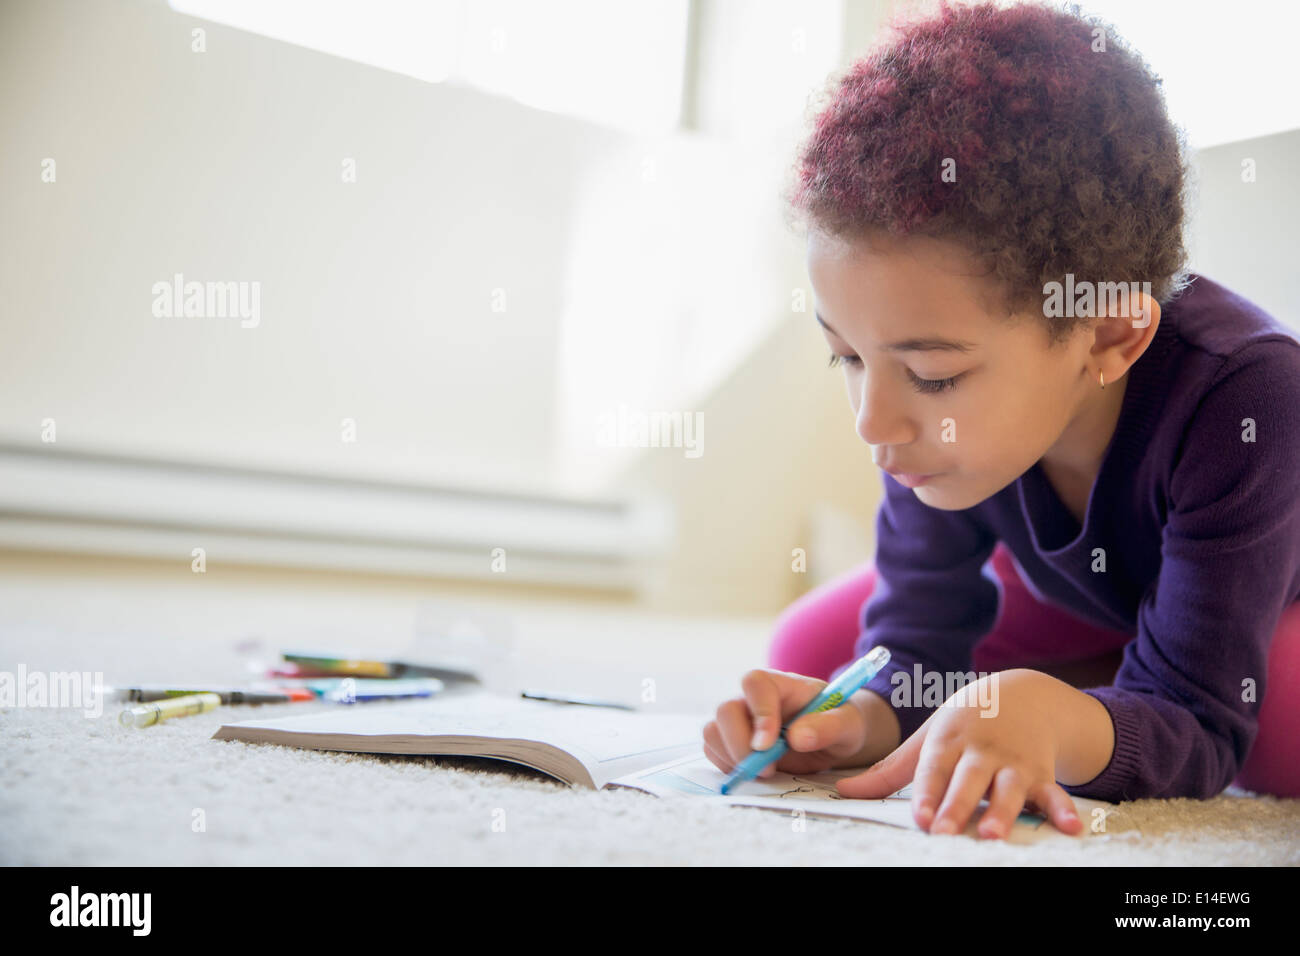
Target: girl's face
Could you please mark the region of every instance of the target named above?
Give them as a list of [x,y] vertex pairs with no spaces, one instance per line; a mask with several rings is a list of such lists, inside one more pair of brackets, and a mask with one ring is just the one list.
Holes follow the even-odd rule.
[[[1009,319],[988,310],[991,286],[976,274],[970,258],[955,244],[921,237],[850,243],[811,229],[806,258],[819,320],[832,353],[840,355],[859,436],[872,447],[873,459],[886,472],[935,476],[915,487],[915,496],[927,505],[948,511],[972,507],[1004,488],[1051,451],[1067,471],[1081,458],[1069,445],[1088,445],[1084,411],[1092,403],[1109,403],[1117,415],[1123,388],[1099,389],[1094,333],[1082,332],[1050,351],[1041,317],[1024,313]],[[1104,451],[1109,434],[1097,443]]]

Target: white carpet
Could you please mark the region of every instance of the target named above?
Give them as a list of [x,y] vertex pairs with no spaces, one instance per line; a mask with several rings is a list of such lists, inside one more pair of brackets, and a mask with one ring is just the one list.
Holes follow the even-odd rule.
[[[879,825],[809,818],[799,833],[785,814],[660,799],[636,792],[572,790],[530,771],[470,758],[411,758],[337,754],[209,740],[220,723],[330,705],[295,704],[261,708],[230,707],[132,732],[117,726],[115,704],[95,721],[74,710],[14,707],[0,712],[0,863],[21,865],[442,864],[824,865],[828,861],[893,865],[1300,865],[1300,802],[1232,792],[1212,800],[1136,801],[1120,808],[1141,831],[1089,837],[1074,844],[1030,847],[913,832]],[[334,638],[368,620],[375,636],[392,635],[412,614],[411,596],[365,597],[324,589],[231,589],[188,581],[72,585],[9,574],[0,589],[0,670],[103,670],[106,680],[166,680],[188,675],[239,677],[242,666],[234,642],[256,632],[273,645],[309,643],[313,635]],[[656,618],[609,611],[536,606],[520,616],[516,682],[633,697],[651,678],[662,710],[707,712],[736,690],[741,672],[758,661],[768,622]],[[204,829],[195,832],[196,809],[202,811]]]

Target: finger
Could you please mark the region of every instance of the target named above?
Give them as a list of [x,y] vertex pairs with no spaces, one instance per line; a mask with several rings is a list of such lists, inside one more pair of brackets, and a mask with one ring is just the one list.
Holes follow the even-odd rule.
[[751,738],[747,743],[748,750],[761,750],[769,748],[775,743],[782,724],[782,688],[773,672],[759,669],[747,672],[742,678],[742,688],[749,718],[749,727]]
[[803,774],[820,772],[833,768],[834,760],[823,751],[818,751],[811,753],[797,753],[788,751],[774,766],[780,772],[792,774]]
[[1073,801],[1068,793],[1056,782],[1046,782],[1031,790],[1030,794],[1050,822],[1066,835],[1076,835],[1083,831],[1084,825],[1078,816]]
[[[730,755],[731,751],[724,738],[717,721],[712,721],[704,728],[705,753],[715,765],[729,774],[733,772],[739,760],[732,759]],[[828,760],[814,768],[811,762],[808,767],[801,766],[789,772],[810,772],[810,768],[820,770],[828,769],[833,763]],[[769,778],[779,771],[776,763],[771,763],[758,774],[759,778]],[[743,705],[736,701],[739,706],[744,709]],[[749,755],[747,749],[743,755]]]
[[759,778],[768,779],[777,773],[802,774],[820,772],[830,769],[834,766],[834,759],[823,750],[818,750],[811,753],[800,753],[787,749],[785,754],[776,761],[768,764],[759,774]]
[[996,768],[987,762],[986,758],[969,748],[957,762],[944,799],[929,829],[930,834],[956,834],[964,831],[971,816],[984,794],[988,791]]
[[842,796],[879,799],[895,792],[911,781],[918,762],[918,756],[928,736],[929,723],[927,722],[895,750],[862,773],[836,781],[836,789]]
[[956,766],[963,753],[958,747],[944,744],[936,737],[929,747],[923,748],[915,769],[912,784],[912,808],[915,821],[921,828],[931,832],[943,799],[949,788]]
[[730,760],[715,722],[711,722],[704,728],[704,751],[707,758],[720,770],[730,775],[734,767],[734,762]]
[[[767,779],[773,777],[777,772],[797,773],[819,772],[830,768],[834,763],[828,758],[818,762],[809,755],[800,755],[808,761],[795,767],[780,766],[778,762],[770,763],[757,774],[757,779]],[[729,774],[734,773],[735,765],[728,759],[722,756],[715,759],[711,757],[714,763]],[[726,752],[725,747],[721,742],[720,736],[716,735],[718,742],[713,744],[715,751]],[[709,747],[705,746],[705,754],[709,755]]]
[[849,703],[832,710],[800,717],[791,724],[786,733],[786,739],[792,751],[807,753],[820,750],[825,752],[832,760],[857,753],[863,746],[863,719],[861,713]]
[[716,720],[722,744],[722,752],[728,756],[733,764],[740,763],[751,751],[752,728],[749,709],[745,701],[737,698],[723,702],[717,709]]
[[988,806],[978,823],[979,836],[992,839],[1005,838],[1010,832],[1015,820],[1022,810],[1029,787],[1020,771],[1013,766],[1004,766],[994,775]]

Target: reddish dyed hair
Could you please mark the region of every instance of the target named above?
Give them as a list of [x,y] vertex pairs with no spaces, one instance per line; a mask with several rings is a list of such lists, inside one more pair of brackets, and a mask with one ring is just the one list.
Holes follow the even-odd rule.
[[[1073,272],[1076,282],[1151,282],[1151,295],[1162,305],[1187,286],[1183,225],[1189,178],[1185,136],[1168,118],[1159,79],[1107,22],[1077,11],[1038,4],[954,6],[947,1],[928,19],[893,24],[895,35],[828,83],[830,101],[817,114],[786,196],[795,221],[848,240],[920,234],[955,241],[984,261],[1006,311],[1043,311],[1044,285]],[[1043,318],[1051,345],[1058,344],[1090,318]]]

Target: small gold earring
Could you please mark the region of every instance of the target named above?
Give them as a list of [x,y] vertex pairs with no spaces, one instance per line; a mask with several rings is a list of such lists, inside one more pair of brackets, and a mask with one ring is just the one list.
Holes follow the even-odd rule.
[[1104,374],[1099,368],[1099,376],[1102,390],[1105,386],[1104,381]]

